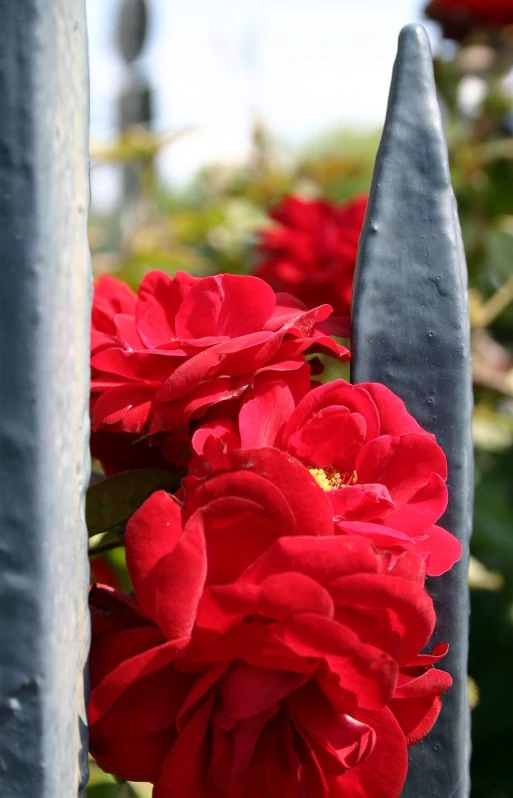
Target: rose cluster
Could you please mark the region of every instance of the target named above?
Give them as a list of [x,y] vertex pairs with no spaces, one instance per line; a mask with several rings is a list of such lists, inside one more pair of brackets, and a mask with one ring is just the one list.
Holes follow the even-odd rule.
[[437,620],[424,578],[445,573],[460,556],[460,543],[438,523],[447,506],[447,460],[433,436],[419,426],[401,400],[382,384],[314,383],[321,369],[318,352],[346,360],[349,353],[326,334],[331,308],[325,305],[309,309],[289,294],[276,294],[260,278],[223,275],[198,279],[179,273],[173,279],[154,271],[145,278],[137,296],[111,277],[98,281],[94,300],[91,409],[97,452],[109,472],[157,464],[173,470],[180,461],[187,471],[176,494],[156,490],[128,521],[125,534],[126,556],[133,595],[95,584],[90,593],[92,625],[90,725],[92,754],[102,768],[125,780],[153,782],[156,798],[399,798],[407,773],[407,748],[422,739],[435,723],[452,677],[437,666],[448,645],[428,646]]

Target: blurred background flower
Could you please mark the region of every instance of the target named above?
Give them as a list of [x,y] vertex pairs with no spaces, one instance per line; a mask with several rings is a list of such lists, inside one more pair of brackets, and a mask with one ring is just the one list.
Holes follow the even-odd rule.
[[[90,239],[95,275],[114,273],[136,289],[146,272],[159,267],[170,275],[181,269],[200,276],[219,272],[246,273],[271,262],[270,283],[280,276],[280,287],[290,291],[294,281],[305,300],[313,282],[299,279],[299,264],[305,262],[309,274],[323,271],[323,258],[304,257],[304,223],[294,223],[290,208],[354,208],[354,198],[368,191],[383,118],[399,28],[407,22],[426,20],[435,53],[435,72],[448,140],[453,182],[459,205],[469,269],[475,399],[476,499],[470,582],[472,600],[470,666],[473,725],[472,798],[513,798],[513,773],[508,758],[513,729],[511,666],[513,659],[513,495],[511,471],[513,441],[513,0],[368,0],[361,4],[337,0],[232,0],[173,2],[164,0],[87,0],[91,69],[92,197]],[[148,787],[118,783],[94,769],[88,798],[118,798],[149,795]],[[95,566],[96,578],[128,585],[122,550],[116,549]],[[337,274],[353,269],[347,249],[328,246],[330,258],[339,256]],[[283,270],[283,256],[294,252],[294,270]],[[327,249],[310,237],[314,254]],[[347,309],[347,292],[340,300]]]
[[441,24],[446,37],[460,40],[473,30],[479,31],[484,28],[493,28],[499,30],[504,27],[513,24],[513,0],[431,0],[425,10],[427,16]]
[[366,194],[338,204],[319,199],[311,200],[289,195],[268,211],[273,223],[260,230],[256,247],[260,256],[254,274],[267,282],[277,291],[284,291],[295,296],[311,308],[327,303],[333,307],[334,317],[330,318],[330,330],[333,335],[348,336],[350,329],[350,314],[353,277],[359,240],[363,224],[367,200]]

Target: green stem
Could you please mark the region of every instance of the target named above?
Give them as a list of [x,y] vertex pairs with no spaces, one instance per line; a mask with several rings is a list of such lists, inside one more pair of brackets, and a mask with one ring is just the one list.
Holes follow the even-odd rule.
[[124,546],[124,539],[118,539],[117,540],[101,543],[88,549],[88,556],[91,557],[110,551],[116,548]]

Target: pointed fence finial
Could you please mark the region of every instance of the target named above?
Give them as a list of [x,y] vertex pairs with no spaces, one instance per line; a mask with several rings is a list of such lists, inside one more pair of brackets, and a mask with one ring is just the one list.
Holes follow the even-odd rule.
[[466,266],[454,196],[451,188],[447,149],[435,88],[429,39],[421,25],[410,25],[401,32],[383,134],[377,158],[358,257],[353,304],[353,345],[352,382],[380,381],[396,392],[420,424],[435,434],[449,461],[449,505],[442,524],[457,536],[465,547],[462,559],[448,574],[428,580],[428,588],[436,603],[437,625],[433,642],[446,641],[451,646],[442,666],[452,674],[454,685],[443,698],[443,708],[437,724],[425,740],[410,749],[410,769],[402,798],[466,798],[469,794],[469,711],[467,694],[468,602],[467,575],[473,477],[471,430],[472,404]]

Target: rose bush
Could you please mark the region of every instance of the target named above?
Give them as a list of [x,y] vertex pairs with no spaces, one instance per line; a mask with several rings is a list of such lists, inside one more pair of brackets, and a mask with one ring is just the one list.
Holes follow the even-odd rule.
[[[255,277],[243,277],[227,274],[199,279],[178,271],[174,278],[155,270],[146,275],[136,295],[124,284],[106,275],[96,283],[92,315],[91,398],[93,433],[120,433],[137,437],[153,435],[160,451],[147,453],[139,446],[134,459],[158,460],[162,456],[177,460],[188,443],[188,423],[219,403],[240,399],[258,374],[292,372],[304,366],[306,352],[322,351],[347,360],[348,350],[335,342],[318,327],[332,312],[327,304],[309,311],[295,298],[283,294],[276,296],[267,284]],[[105,436],[93,440],[93,445],[110,470],[117,470],[120,459],[119,444],[114,442],[111,449]]]
[[275,224],[260,231],[257,249],[261,259],[254,273],[267,282],[276,290],[285,291],[297,297],[310,308],[325,303],[332,305],[335,316],[330,321],[333,334],[348,336],[350,327],[349,320],[353,278],[358,244],[364,218],[367,200],[366,196],[359,196],[345,203],[336,204],[326,200],[309,200],[294,196],[287,196],[269,213]]
[[195,433],[192,440],[195,451],[206,456],[191,465],[192,471],[201,475],[210,469],[233,468],[234,457],[225,453],[239,449],[255,449],[271,446],[285,450],[309,467],[311,473],[327,493],[338,533],[368,536],[376,545],[399,550],[410,549],[425,557],[428,575],[438,575],[448,570],[461,555],[461,545],[455,537],[437,524],[447,505],[447,463],[442,449],[408,412],[402,400],[383,385],[372,383],[352,385],[340,380],[309,390],[308,375],[297,371],[293,382],[265,377],[257,380],[230,418],[219,417],[205,422]]
[[440,693],[450,685],[450,678],[432,666],[445,651],[419,654],[432,634],[435,618],[432,602],[424,588],[424,563],[409,551],[395,557],[379,551],[364,537],[335,535],[329,499],[304,466],[283,451],[266,449],[250,453],[251,466],[188,480],[179,500],[162,491],[153,494],[128,523],[126,538],[127,562],[135,593],[134,599],[105,588],[92,589],[93,642],[90,662],[92,689],[90,706],[91,752],[101,766],[123,778],[155,782],[154,798],[223,798],[302,796],[309,798],[381,796],[391,798],[400,794],[407,768],[406,747],[424,736],[437,718]]

